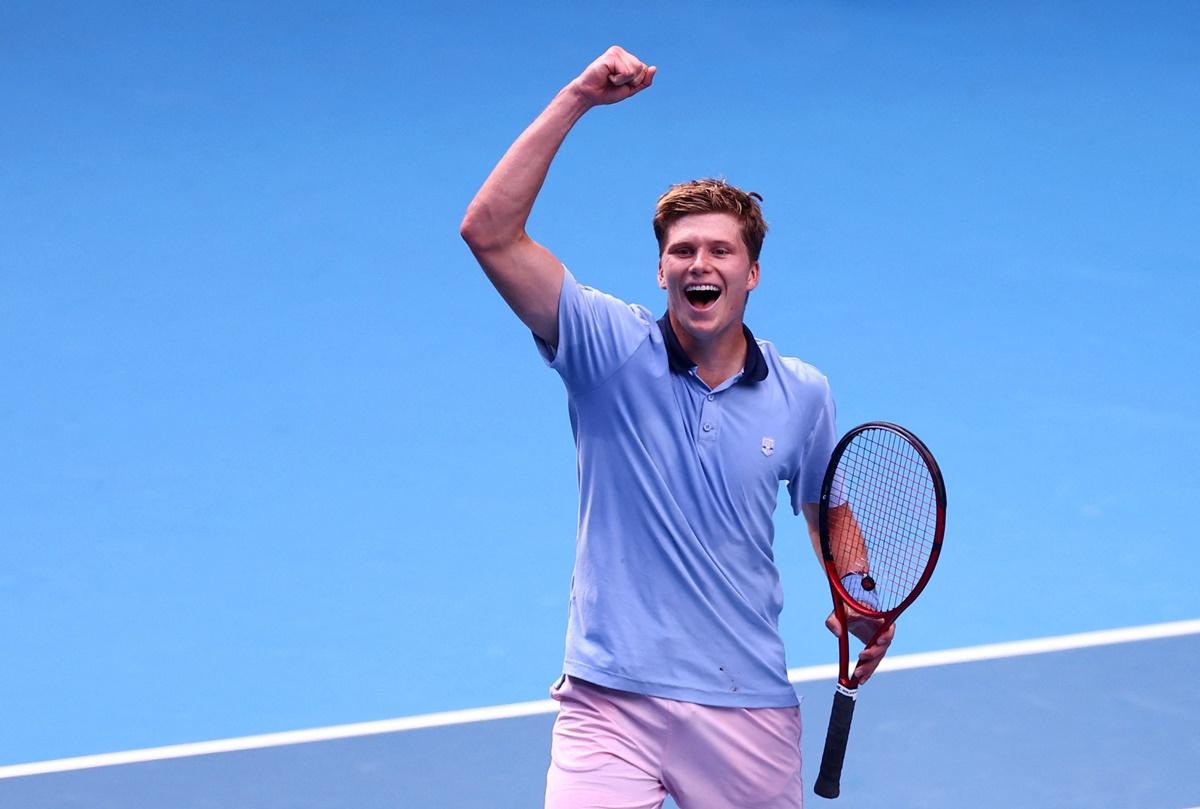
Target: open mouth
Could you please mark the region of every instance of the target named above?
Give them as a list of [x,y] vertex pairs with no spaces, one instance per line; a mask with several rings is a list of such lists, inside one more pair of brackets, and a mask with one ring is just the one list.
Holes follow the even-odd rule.
[[684,292],[686,297],[691,305],[699,309],[705,309],[714,304],[721,295],[721,291],[717,286],[710,284],[693,284],[686,286]]

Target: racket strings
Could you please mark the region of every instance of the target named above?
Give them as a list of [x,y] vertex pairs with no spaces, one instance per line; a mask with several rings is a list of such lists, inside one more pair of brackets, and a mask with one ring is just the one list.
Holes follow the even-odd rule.
[[937,527],[937,500],[934,480],[924,459],[906,439],[890,430],[874,429],[858,434],[844,450],[838,465],[843,497],[853,518],[839,520],[833,550],[837,569],[847,571],[860,568],[865,555],[867,571],[875,583],[874,594],[880,611],[888,611],[900,605],[920,583],[931,557]]

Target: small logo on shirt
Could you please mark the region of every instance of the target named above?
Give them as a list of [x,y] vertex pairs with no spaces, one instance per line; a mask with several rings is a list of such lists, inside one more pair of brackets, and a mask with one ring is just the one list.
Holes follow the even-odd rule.
[[773,437],[762,437],[761,449],[763,454],[769,457],[775,452],[775,441]]

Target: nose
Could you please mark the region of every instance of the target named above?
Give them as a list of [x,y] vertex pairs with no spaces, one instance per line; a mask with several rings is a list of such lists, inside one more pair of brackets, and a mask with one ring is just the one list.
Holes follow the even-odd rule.
[[706,269],[708,262],[708,255],[704,248],[697,248],[692,256],[692,260],[689,265],[689,270],[696,271]]

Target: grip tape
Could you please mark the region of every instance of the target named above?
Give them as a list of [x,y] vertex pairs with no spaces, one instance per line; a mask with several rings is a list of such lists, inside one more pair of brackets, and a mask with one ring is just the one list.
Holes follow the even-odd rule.
[[855,703],[853,694],[848,694],[839,687],[834,698],[819,774],[814,787],[814,792],[819,796],[830,799],[837,798],[840,793],[840,780]]

